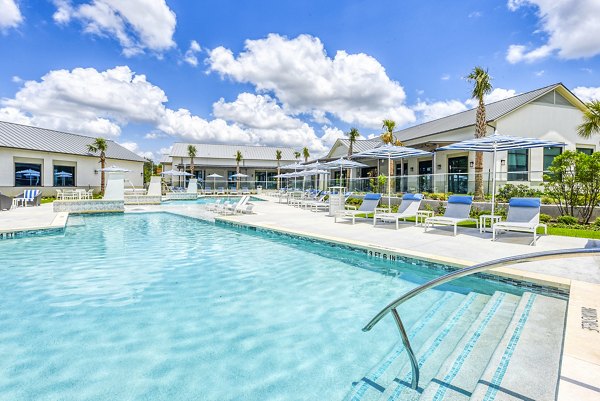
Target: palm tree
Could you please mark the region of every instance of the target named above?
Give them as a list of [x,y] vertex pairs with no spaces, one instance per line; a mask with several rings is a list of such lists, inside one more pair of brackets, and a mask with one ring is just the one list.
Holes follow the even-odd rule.
[[193,145],[188,145],[187,149],[188,155],[190,158],[190,171],[193,175],[192,178],[195,178],[196,176],[194,172],[194,157],[196,157],[197,152],[197,148]]
[[596,134],[600,134],[600,100],[593,100],[586,104],[587,110],[583,114],[583,123],[577,127],[577,131],[578,135],[582,137],[587,139]]
[[[282,151],[280,150],[276,150],[276,154],[275,155],[277,162],[277,174],[279,177],[280,173],[280,161],[282,158]],[[278,176],[277,181],[277,189],[280,189],[280,179]]]
[[[349,158],[352,156],[353,152],[353,146],[356,141],[360,135],[360,134],[357,128],[354,127],[350,129],[350,130],[347,134],[349,140],[348,157]],[[349,180],[349,178],[351,174],[351,169],[347,169],[347,176]]]
[[302,153],[306,164],[308,161],[308,157],[309,159],[310,155],[309,151],[307,147],[304,147],[302,151]]
[[[239,174],[240,172],[240,163],[243,159],[243,155],[242,155],[241,151],[238,150],[236,153],[235,157],[236,163],[236,174]],[[239,177],[237,177],[237,182],[236,187],[239,191],[240,182],[239,181]]]
[[294,156],[297,161],[300,158],[301,154],[300,152],[296,151],[294,151]]
[[92,153],[100,152],[101,176],[101,195],[104,195],[105,189],[105,174],[104,170],[106,162],[107,141],[103,138],[96,138],[92,144],[88,144],[87,147],[88,151]]
[[[486,137],[487,128],[486,111],[484,101],[484,96],[492,91],[491,79],[488,73],[488,71],[477,65],[467,77],[467,80],[473,84],[471,97],[478,99],[478,106],[476,116],[476,123],[475,138]],[[482,152],[476,152],[475,165],[475,191],[474,196],[476,200],[484,200],[483,185],[483,156]]]
[[[389,144],[397,146],[403,146],[402,142],[396,138],[393,132],[396,126],[396,121],[389,119],[385,119],[382,123],[382,129],[385,131],[379,136],[384,144]],[[394,161],[390,159],[388,167],[388,172],[390,176],[394,176]],[[392,184],[392,179],[387,185],[391,187],[396,184]]]

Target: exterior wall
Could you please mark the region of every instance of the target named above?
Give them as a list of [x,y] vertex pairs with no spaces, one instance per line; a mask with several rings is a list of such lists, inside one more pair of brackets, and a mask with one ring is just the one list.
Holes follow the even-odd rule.
[[[30,162],[42,165],[41,186],[31,187],[42,190],[43,196],[55,196],[55,188],[63,188],[53,186],[53,168],[54,164],[75,166],[75,184],[77,188],[94,188],[99,190],[101,173],[95,171],[100,168],[99,158],[95,157],[16,149],[0,147],[0,192],[12,196],[20,195],[27,187],[15,187],[15,162]],[[114,165],[131,170],[125,174],[126,185],[130,186],[129,181],[137,187],[143,187],[143,162],[111,159],[107,159],[106,167]]]

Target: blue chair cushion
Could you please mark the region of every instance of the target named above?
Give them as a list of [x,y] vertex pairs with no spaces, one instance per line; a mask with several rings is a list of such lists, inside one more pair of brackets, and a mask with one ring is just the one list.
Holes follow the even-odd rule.
[[380,200],[382,196],[383,195],[379,194],[369,193],[371,194],[367,194],[364,196],[364,200]]
[[402,200],[421,200],[423,199],[423,195],[418,193],[417,194],[407,193],[403,195]]
[[468,205],[472,204],[473,200],[472,196],[462,195],[451,195],[448,199],[448,203],[462,204],[466,204]]
[[525,207],[540,208],[541,204],[541,199],[539,198],[511,198],[509,201],[509,207]]

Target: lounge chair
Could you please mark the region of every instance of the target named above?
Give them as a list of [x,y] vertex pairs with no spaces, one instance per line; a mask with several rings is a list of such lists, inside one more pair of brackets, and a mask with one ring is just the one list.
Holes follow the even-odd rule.
[[225,202],[216,205],[214,209],[215,212],[221,214],[219,213],[224,213],[227,209],[230,206],[231,202],[227,200],[223,201]]
[[224,187],[218,187],[216,191],[216,195],[225,195],[225,192]]
[[406,222],[406,218],[415,217],[415,225],[417,224],[416,217],[423,198],[423,194],[412,194],[408,193],[403,195],[401,204],[400,204],[396,213],[387,212],[381,213],[377,213],[377,209],[373,219],[373,226],[375,226],[378,220],[385,222],[395,222],[397,230],[399,227],[399,222],[402,218]]
[[230,214],[241,213],[241,210],[245,207],[248,202],[250,198],[250,196],[246,195],[240,198],[237,203],[231,204],[228,205],[224,207],[223,212],[225,214]]
[[218,209],[222,201],[222,199],[215,199],[217,200],[213,203],[211,203],[207,204],[206,209],[208,211],[214,211]]
[[253,214],[253,212],[254,204],[250,203],[247,203],[245,207],[241,209],[241,213],[246,214]]
[[251,193],[248,187],[242,187],[242,195],[250,195]]
[[41,191],[39,190],[25,190],[22,194],[16,197],[15,199],[23,199],[24,205],[27,206],[40,206],[41,200]]
[[[311,211],[315,212],[324,211],[328,211],[330,206],[330,204],[329,199],[319,202],[315,202],[310,205],[310,207]],[[351,192],[345,192],[344,195],[344,204],[346,203],[349,198],[353,193]],[[329,192],[327,194],[330,196]],[[335,195],[337,194],[332,194]]]
[[506,231],[515,231],[529,233],[533,233],[533,240],[531,245],[536,246],[537,232],[538,227],[543,227],[547,235],[547,228],[546,224],[540,223],[540,214],[541,202],[540,198],[511,198],[509,202],[509,207],[506,220],[495,223],[492,227],[492,240],[495,241],[497,232]]
[[2,194],[0,192],[0,210],[10,210],[12,206],[13,198]]
[[348,219],[352,220],[352,224],[355,224],[355,220],[357,216],[361,215],[365,215],[365,218],[367,214],[374,213],[381,199],[381,194],[375,194],[371,193],[364,196],[363,201],[358,209],[354,206],[349,206],[347,205],[345,210],[342,210],[336,213],[334,220],[337,224],[337,219]]
[[302,209],[302,207],[307,208],[312,204],[316,202],[322,202],[327,194],[327,192],[323,191],[311,191],[304,199],[300,200],[299,205]]
[[211,186],[205,186],[204,191],[203,191],[205,195],[212,195],[213,193],[213,191]]
[[229,190],[229,194],[232,195],[238,195],[238,191],[237,188],[232,188],[230,189]]
[[478,223],[477,219],[471,218],[470,213],[473,200],[472,196],[460,195],[453,195],[448,198],[447,206],[443,216],[436,216],[425,219],[425,232],[430,227],[434,227],[435,224],[444,225],[450,225],[454,227],[454,234],[456,237],[458,223],[466,221],[474,221],[478,228]]

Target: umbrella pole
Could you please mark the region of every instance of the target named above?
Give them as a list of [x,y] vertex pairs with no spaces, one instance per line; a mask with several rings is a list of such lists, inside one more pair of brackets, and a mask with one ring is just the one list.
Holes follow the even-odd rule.
[[495,207],[495,202],[496,182],[496,169],[497,151],[495,145],[494,147],[493,158],[493,162],[492,175],[493,173],[492,182],[492,200],[491,213],[492,217],[494,215]]

